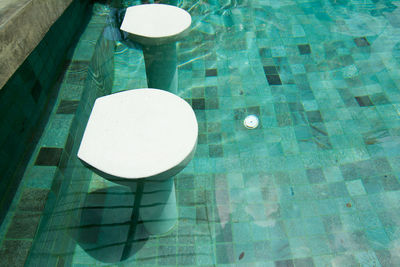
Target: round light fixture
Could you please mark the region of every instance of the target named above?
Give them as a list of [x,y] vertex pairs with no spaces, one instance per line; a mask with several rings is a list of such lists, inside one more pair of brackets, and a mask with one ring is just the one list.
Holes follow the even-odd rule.
[[258,127],[259,123],[259,121],[257,117],[258,116],[252,115],[247,116],[244,120],[244,126],[249,129],[253,129]]

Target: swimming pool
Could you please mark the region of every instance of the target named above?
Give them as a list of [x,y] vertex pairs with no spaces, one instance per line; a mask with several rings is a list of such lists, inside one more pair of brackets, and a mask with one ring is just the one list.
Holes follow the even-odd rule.
[[[98,176],[87,173],[75,158],[63,174],[59,197],[49,198],[46,205],[53,206],[44,217],[35,236],[27,265],[103,266],[107,264],[121,266],[387,266],[399,266],[400,136],[400,92],[398,86],[400,79],[400,15],[396,1],[347,1],[333,0],[311,1],[271,0],[211,1],[182,1],[178,4],[193,16],[192,29],[188,37],[178,43],[179,81],[179,94],[193,106],[199,123],[199,139],[195,159],[175,178],[179,217],[178,225],[169,233],[159,237],[148,236],[139,225],[134,243],[126,244],[133,197],[127,189],[107,182]],[[120,39],[115,41],[115,51],[112,57],[114,71],[111,85],[96,88],[110,88],[110,92],[146,87],[143,57],[139,47]],[[260,124],[254,129],[247,129],[242,122],[249,115],[257,116]],[[108,66],[96,74],[109,75],[110,59],[104,59],[100,65]],[[111,25],[100,37],[109,41]],[[110,13],[110,7],[101,6],[101,15]],[[75,142],[70,153],[72,158],[79,142]],[[88,91],[91,100],[97,95]],[[106,89],[96,96],[109,93]]]

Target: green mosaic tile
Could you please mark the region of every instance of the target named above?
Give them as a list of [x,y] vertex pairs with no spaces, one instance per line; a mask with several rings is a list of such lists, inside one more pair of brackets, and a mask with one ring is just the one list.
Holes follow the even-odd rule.
[[[263,1],[222,6],[218,1],[210,1],[205,5],[197,6],[190,1],[179,4],[191,13],[194,25],[188,37],[178,43],[178,58],[179,94],[193,106],[199,125],[199,141],[194,159],[175,180],[180,219],[174,231],[166,236],[151,237],[139,251],[125,262],[111,263],[116,266],[132,265],[149,266],[285,266],[366,265],[397,266],[399,261],[391,249],[391,242],[397,241],[400,166],[398,141],[399,113],[397,37],[393,33],[398,26],[393,18],[396,6],[390,2],[361,5],[341,1],[288,3],[274,3],[272,9]],[[115,45],[113,92],[147,86],[141,48],[131,48],[121,41]],[[72,86],[81,79],[76,74],[60,92],[61,99],[79,100],[85,89]],[[72,265],[104,265],[91,257],[78,245],[67,253],[73,253]],[[37,188],[46,188],[50,182],[39,182],[40,175],[46,176],[50,170],[29,169],[32,176],[25,184]],[[256,114],[260,121],[259,128],[251,130],[244,127],[243,120],[249,114]],[[48,133],[43,141],[58,147],[70,133],[59,138],[60,131],[52,137]],[[94,44],[80,44],[74,57],[86,57]],[[88,28],[82,39],[93,39],[98,26]],[[106,16],[110,8],[94,10]],[[137,1],[126,1],[124,5],[138,4]],[[76,199],[85,199],[86,191]],[[83,111],[78,109],[77,116],[81,116]]]

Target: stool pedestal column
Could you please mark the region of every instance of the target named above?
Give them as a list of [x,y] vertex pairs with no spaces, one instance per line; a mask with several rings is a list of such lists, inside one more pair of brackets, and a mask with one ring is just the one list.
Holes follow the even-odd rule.
[[176,48],[176,44],[174,41],[173,43],[158,45],[142,45],[145,63],[148,88],[156,88],[166,90],[173,93],[177,93],[178,83],[177,56]]
[[130,189],[136,194],[142,194],[138,198],[140,199],[139,208],[139,217],[143,222],[144,226],[150,235],[161,235],[166,233],[174,227],[177,221],[178,215],[176,203],[176,196],[173,176],[171,178],[164,180],[150,180],[142,181],[143,185],[140,190],[138,186]]

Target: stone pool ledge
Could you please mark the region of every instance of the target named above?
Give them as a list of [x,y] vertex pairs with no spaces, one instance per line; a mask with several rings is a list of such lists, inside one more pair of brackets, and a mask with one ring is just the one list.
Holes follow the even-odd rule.
[[71,4],[72,0],[2,0],[0,3],[0,90],[17,69],[43,38],[52,25],[63,13],[67,7]]

